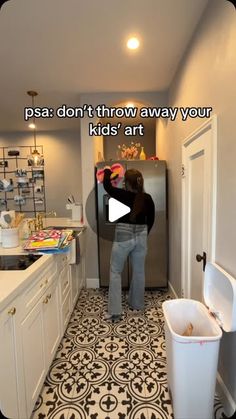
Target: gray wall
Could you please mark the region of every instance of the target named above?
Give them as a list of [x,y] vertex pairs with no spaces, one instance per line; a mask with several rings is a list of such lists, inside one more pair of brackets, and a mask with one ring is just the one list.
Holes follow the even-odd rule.
[[[37,145],[43,145],[44,150],[46,201],[47,211],[55,210],[58,217],[71,217],[71,211],[66,210],[65,206],[67,202],[67,198],[69,194],[73,194],[76,200],[81,201],[82,197],[81,164],[80,144],[79,131],[50,131],[37,134]],[[25,133],[9,132],[7,133],[0,133],[0,146],[33,145],[33,136],[27,132]]]
[[[220,0],[209,1],[208,6],[191,42],[169,91],[169,106],[211,106],[218,119],[218,147],[217,210],[216,252],[216,262],[236,278],[236,259],[235,255],[236,235],[235,210],[236,206],[236,171],[235,158],[236,154],[235,127],[235,112],[236,90],[235,78],[236,70],[236,13],[232,3]],[[170,259],[170,281],[176,292],[180,295],[181,287],[181,178],[181,144],[184,139],[204,122],[199,119],[188,119],[185,123],[179,119],[174,122],[158,122],[158,152],[161,158],[167,160],[169,171]],[[224,335],[221,345],[219,367],[221,376],[236,403],[236,333]]]

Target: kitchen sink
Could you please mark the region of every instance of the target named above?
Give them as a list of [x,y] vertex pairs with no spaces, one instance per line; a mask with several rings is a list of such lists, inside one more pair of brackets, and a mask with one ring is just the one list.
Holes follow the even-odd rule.
[[21,255],[0,255],[0,270],[24,270],[26,269],[39,259],[42,255],[29,254],[25,255],[23,254],[19,254]]

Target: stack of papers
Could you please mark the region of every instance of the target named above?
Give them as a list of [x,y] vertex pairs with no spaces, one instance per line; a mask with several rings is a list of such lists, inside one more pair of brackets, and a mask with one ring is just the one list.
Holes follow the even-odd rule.
[[41,230],[31,235],[24,245],[23,248],[28,251],[36,251],[53,250],[57,250],[62,249],[68,246],[73,237],[73,230],[65,229],[66,230],[46,229],[45,230]]

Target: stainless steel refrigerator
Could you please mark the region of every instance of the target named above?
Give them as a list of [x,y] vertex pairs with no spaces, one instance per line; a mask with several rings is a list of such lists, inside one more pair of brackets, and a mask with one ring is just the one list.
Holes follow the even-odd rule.
[[[155,205],[155,222],[148,236],[148,251],[145,264],[145,285],[147,289],[167,286],[167,264],[168,250],[167,245],[168,229],[167,206],[167,177],[166,162],[158,160],[150,161],[141,161],[137,160],[129,161],[120,160],[119,162],[124,166],[125,170],[133,168],[137,169],[143,174],[145,191],[151,195]],[[99,264],[100,286],[109,286],[109,277],[110,257],[115,226],[116,223],[109,222],[108,217],[108,205],[109,197],[104,189],[102,183],[96,182],[97,227],[98,236]],[[129,287],[132,273],[131,269],[131,265],[128,259],[124,267],[122,278],[122,287],[125,288]],[[108,161],[106,162],[97,163],[95,170],[98,170],[107,165],[111,166],[114,162]],[[122,183],[117,186],[123,187]]]

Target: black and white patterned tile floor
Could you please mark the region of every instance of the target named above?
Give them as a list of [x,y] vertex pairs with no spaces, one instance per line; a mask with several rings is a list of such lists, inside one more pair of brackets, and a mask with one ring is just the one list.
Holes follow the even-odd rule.
[[[166,380],[166,366],[164,332],[164,319],[161,307],[163,301],[171,297],[164,291],[147,291],[145,295],[145,311],[141,313],[130,310],[126,301],[126,294],[123,292],[123,305],[124,311],[121,321],[114,324],[104,319],[104,315],[107,309],[107,290],[83,290],[71,318],[64,336],[61,342],[32,415],[31,419],[166,419],[173,418],[171,403]],[[215,403],[215,419],[222,419],[224,416],[220,402],[216,398]]]

